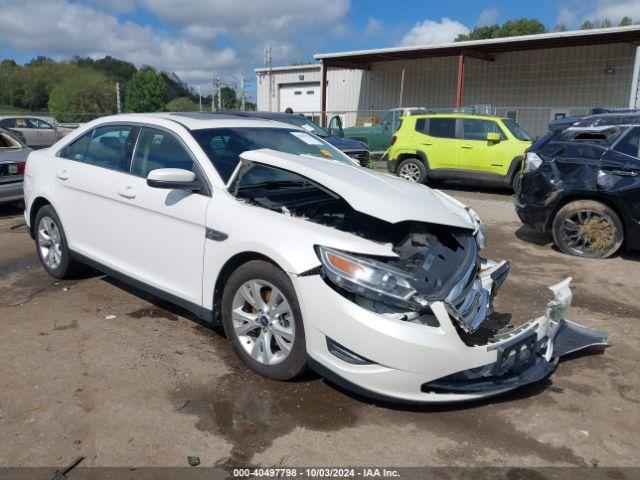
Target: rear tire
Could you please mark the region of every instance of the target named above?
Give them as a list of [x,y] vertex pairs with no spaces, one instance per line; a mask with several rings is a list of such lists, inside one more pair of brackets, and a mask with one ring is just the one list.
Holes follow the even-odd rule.
[[517,170],[513,175],[511,179],[511,187],[515,194],[517,195],[518,191],[519,182],[521,171]]
[[426,168],[424,164],[420,159],[414,158],[409,158],[402,161],[398,166],[396,172],[399,177],[414,183],[424,183],[427,176]]
[[36,214],[33,227],[38,255],[45,271],[54,278],[63,279],[68,279],[76,276],[83,270],[83,265],[72,258],[70,252],[65,232],[61,222],[56,212],[51,205],[45,205],[39,209]]
[[286,380],[296,377],[306,369],[306,354],[305,335],[301,312],[292,283],[284,272],[269,262],[258,260],[243,263],[229,278],[222,295],[222,320],[226,335],[240,359],[253,371],[269,378],[280,380]]
[[552,229],[554,241],[561,251],[571,255],[590,258],[606,258],[616,253],[622,244],[624,239],[623,226],[617,214],[608,206],[594,200],[581,200],[569,203],[561,208],[556,214],[553,220]]

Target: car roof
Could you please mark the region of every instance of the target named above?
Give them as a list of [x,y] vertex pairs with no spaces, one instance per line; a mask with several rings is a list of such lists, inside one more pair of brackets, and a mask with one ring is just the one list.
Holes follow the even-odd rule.
[[289,124],[266,119],[252,118],[244,116],[211,112],[180,112],[172,113],[158,112],[156,113],[131,113],[107,116],[96,120],[93,125],[109,122],[133,122],[154,123],[160,120],[169,120],[180,124],[184,127],[190,130],[194,130],[214,128],[252,127],[265,128],[290,128],[299,129],[296,126]]
[[506,119],[505,117],[501,117],[486,115],[481,115],[466,113],[427,113],[425,114],[412,115],[411,118],[417,118],[415,119],[426,118],[463,118],[476,119],[489,120]]

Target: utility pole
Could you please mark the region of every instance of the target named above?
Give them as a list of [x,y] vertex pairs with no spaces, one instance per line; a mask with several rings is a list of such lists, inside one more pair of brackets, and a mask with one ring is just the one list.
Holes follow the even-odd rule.
[[264,59],[265,67],[268,68],[269,82],[269,96],[268,111],[272,111],[273,80],[272,67],[271,44],[266,44],[264,51]]
[[218,97],[218,110],[221,111],[222,109],[222,84],[221,77],[219,76],[217,77]]
[[117,113],[120,114],[121,112],[121,108],[120,89],[119,82],[116,82],[116,97],[117,109]]
[[212,72],[211,77],[211,112],[215,112],[216,109],[215,104],[213,101],[213,96],[216,91],[216,82],[215,78]]
[[203,111],[202,104],[202,99],[201,86],[199,85],[197,85],[199,100],[199,111],[201,112]]
[[241,104],[240,108],[243,112],[245,109],[245,80],[244,76],[240,76],[240,98]]

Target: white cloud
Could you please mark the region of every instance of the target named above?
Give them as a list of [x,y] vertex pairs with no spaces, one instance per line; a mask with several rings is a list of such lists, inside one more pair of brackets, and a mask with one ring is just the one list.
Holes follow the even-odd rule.
[[460,22],[443,17],[440,22],[429,20],[425,20],[421,23],[417,23],[401,40],[400,45],[406,46],[410,46],[430,44],[438,44],[451,42],[460,34],[465,34],[469,33],[469,29]]
[[[1,5],[3,13],[0,17],[0,42],[22,52],[35,52],[60,57],[76,55],[98,56],[109,55],[130,61],[139,66],[148,65],[160,70],[176,72],[185,81],[206,81],[213,71],[233,71],[244,67],[233,48],[206,48],[183,37],[171,37],[157,33],[150,27],[127,21],[123,22],[113,15],[85,5],[73,4],[65,0],[27,0],[19,3]],[[31,14],[38,11],[38,15]]]
[[363,38],[372,38],[380,35],[384,30],[383,22],[381,20],[373,18],[369,18],[365,27],[362,34]]
[[496,24],[499,18],[499,10],[496,8],[487,8],[482,11],[476,23],[477,27],[481,27]]
[[562,3],[556,20],[558,24],[562,23],[571,28],[578,28],[585,20],[594,21],[600,21],[607,19],[611,21],[614,26],[618,24],[623,17],[628,16],[634,21],[640,21],[640,0],[595,0],[595,2],[587,2],[575,0],[569,0]]
[[139,0],[140,4],[169,24],[182,28],[187,28],[199,24],[232,36],[246,35],[254,38],[269,37],[287,37],[297,31],[303,31],[311,27],[316,29],[334,25],[343,19],[349,8],[350,0],[281,0],[275,1],[253,0]]
[[98,8],[117,14],[129,13],[135,10],[135,5],[133,0],[89,0],[90,4]]
[[595,10],[585,15],[583,19],[594,20],[598,20],[609,19],[614,25],[619,23],[619,22],[623,17],[628,16],[636,21],[640,20],[640,0],[597,0]]

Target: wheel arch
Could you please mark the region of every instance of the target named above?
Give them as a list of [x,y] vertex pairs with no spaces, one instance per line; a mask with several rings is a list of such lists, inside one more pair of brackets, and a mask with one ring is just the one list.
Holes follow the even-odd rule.
[[29,211],[29,232],[32,238],[35,238],[35,218],[39,210],[43,207],[47,205],[51,205],[55,209],[50,201],[46,197],[42,196],[37,196],[31,203]]
[[522,163],[524,156],[522,155],[517,155],[512,159],[508,170],[505,179],[505,183],[511,184],[515,174],[522,169]]
[[420,151],[416,151],[415,153],[402,153],[397,157],[396,170],[397,174],[397,169],[401,162],[407,159],[414,158],[421,160],[425,167],[428,173],[430,170],[429,162],[427,157],[424,153]]
[[264,254],[254,251],[244,251],[231,256],[224,264],[220,270],[214,285],[212,311],[212,322],[214,326],[222,326],[221,309],[222,297],[225,285],[230,276],[242,265],[250,261],[261,260],[271,264],[286,273],[286,270],[281,267],[276,261]]

